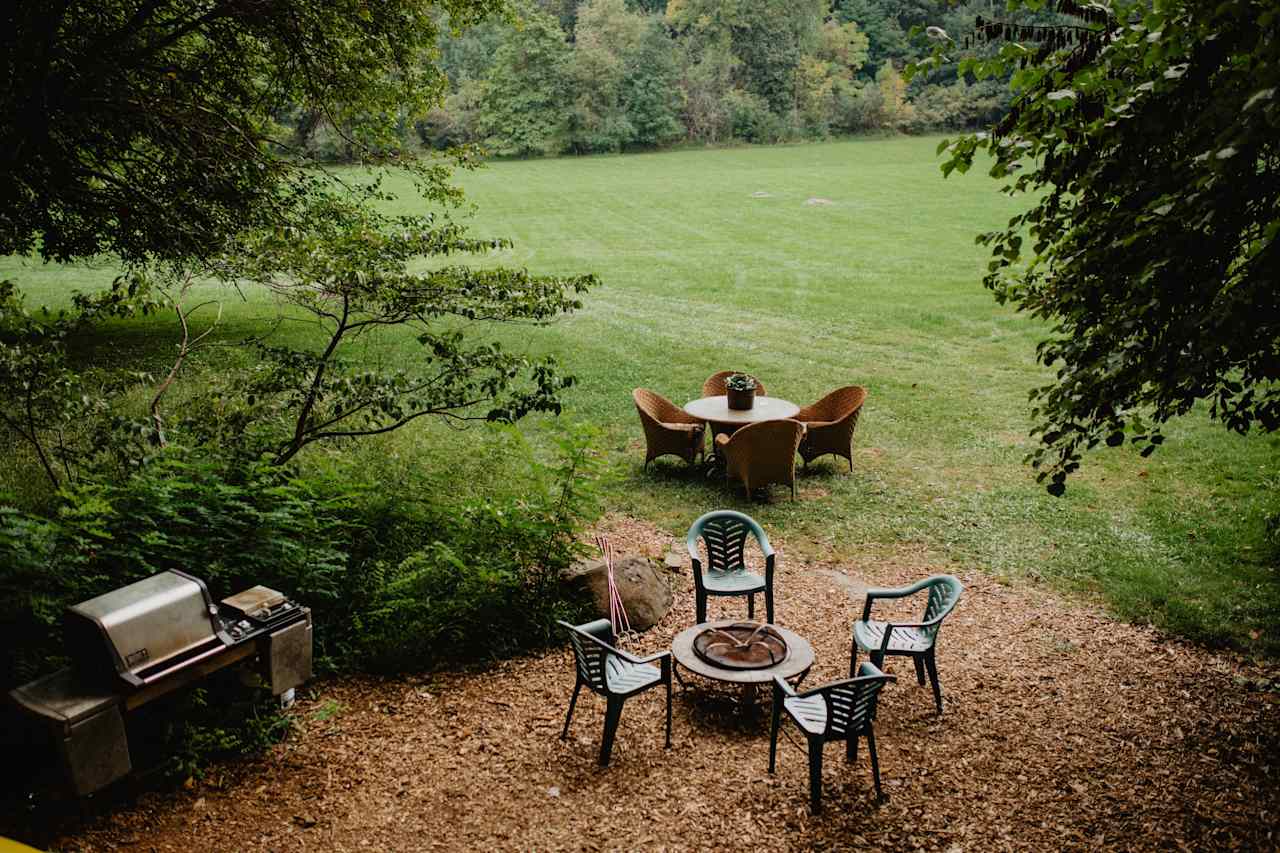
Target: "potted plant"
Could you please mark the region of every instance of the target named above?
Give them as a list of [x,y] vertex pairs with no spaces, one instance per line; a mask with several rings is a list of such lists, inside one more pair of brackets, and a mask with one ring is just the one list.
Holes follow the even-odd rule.
[[728,408],[734,410],[748,410],[753,407],[755,393],[757,385],[756,380],[749,375],[738,373],[730,376],[726,381],[726,392]]

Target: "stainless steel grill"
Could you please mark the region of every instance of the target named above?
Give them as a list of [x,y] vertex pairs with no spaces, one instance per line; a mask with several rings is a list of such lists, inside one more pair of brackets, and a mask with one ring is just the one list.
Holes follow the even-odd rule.
[[203,581],[180,571],[167,571],[70,607],[65,614],[65,638],[71,666],[12,690],[10,696],[25,713],[49,727],[69,779],[78,794],[91,793],[132,770],[124,723],[124,715],[148,702],[232,664],[255,661],[275,696],[284,696],[311,677],[312,652],[310,611],[270,588],[257,586],[215,603]]
[[117,676],[134,689],[159,680],[183,667],[224,651],[231,642],[221,629],[219,613],[202,581],[178,571],[167,571],[68,608],[65,619],[65,636],[69,655],[80,676],[93,681]]

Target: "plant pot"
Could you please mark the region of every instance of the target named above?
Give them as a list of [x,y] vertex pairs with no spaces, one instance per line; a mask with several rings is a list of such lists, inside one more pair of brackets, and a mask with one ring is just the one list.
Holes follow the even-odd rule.
[[734,410],[749,410],[753,408],[755,395],[755,389],[745,390],[736,390],[729,387],[726,391],[728,409]]

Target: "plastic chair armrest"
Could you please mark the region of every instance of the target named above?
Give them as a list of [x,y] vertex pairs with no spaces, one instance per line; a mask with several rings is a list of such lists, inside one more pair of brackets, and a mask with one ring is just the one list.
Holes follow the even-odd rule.
[[[868,681],[882,680],[886,683],[896,682],[897,676],[884,673],[872,664],[864,664],[864,666],[871,666],[876,672],[865,675],[861,675],[829,682],[798,693],[792,690],[791,695],[797,698],[806,698],[824,693],[833,689]],[[774,680],[779,680],[776,675]]]
[[870,599],[889,598],[900,598],[908,596],[917,591],[911,587],[905,587],[901,588],[868,588],[866,592],[866,597]]
[[907,587],[895,588],[867,588],[865,595],[865,603],[862,617],[862,621],[869,621],[873,601],[877,599],[894,599],[906,597],[922,590],[927,586],[927,582],[923,581]]
[[629,663],[636,664],[647,664],[661,661],[665,658],[670,658],[672,653],[669,650],[656,653],[646,657],[640,658],[625,652],[619,651],[618,655]]

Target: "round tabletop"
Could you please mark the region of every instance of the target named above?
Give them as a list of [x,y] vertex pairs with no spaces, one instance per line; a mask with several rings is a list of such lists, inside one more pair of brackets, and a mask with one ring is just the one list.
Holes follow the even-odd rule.
[[684,406],[684,411],[695,418],[716,423],[745,425],[762,421],[792,418],[799,413],[799,406],[789,401],[780,398],[756,395],[752,409],[738,410],[729,408],[726,394],[692,400]]
[[680,666],[705,677],[724,682],[740,684],[753,684],[770,683],[775,675],[788,679],[806,673],[816,660],[812,645],[798,634],[775,624],[771,625],[787,642],[787,655],[781,663],[765,668],[743,670],[718,667],[710,664],[697,655],[693,648],[694,639],[707,628],[721,628],[743,621],[730,619],[694,625],[678,634],[672,642],[672,654]]

